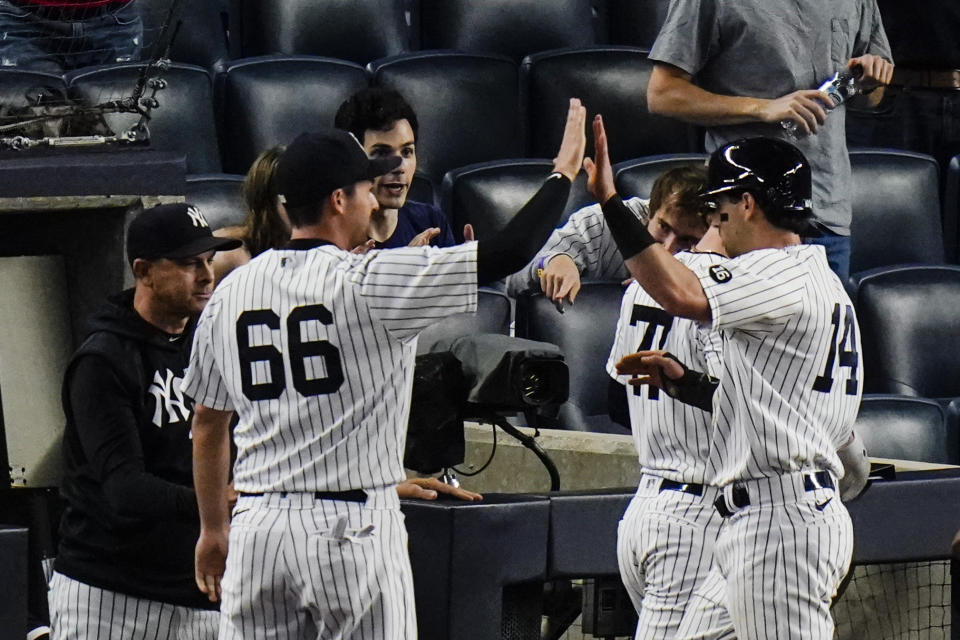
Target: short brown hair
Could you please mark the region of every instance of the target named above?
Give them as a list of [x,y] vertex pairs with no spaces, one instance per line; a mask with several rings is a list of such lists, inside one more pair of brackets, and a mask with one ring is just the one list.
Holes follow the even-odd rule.
[[685,215],[698,216],[700,209],[700,194],[706,186],[707,172],[704,166],[696,165],[694,166],[683,166],[672,168],[658,176],[653,185],[651,190],[649,207],[651,215],[660,209],[665,199],[672,194],[676,195],[678,206],[684,211]]

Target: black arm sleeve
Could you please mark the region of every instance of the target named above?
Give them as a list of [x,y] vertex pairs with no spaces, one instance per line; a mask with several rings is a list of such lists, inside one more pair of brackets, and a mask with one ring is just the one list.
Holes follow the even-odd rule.
[[478,285],[490,284],[522,269],[545,243],[558,222],[570,192],[571,182],[559,173],[549,177],[536,193],[498,234],[489,239],[479,241],[477,249],[477,273]]
[[632,392],[632,388],[625,386],[612,378],[608,379],[608,414],[612,421],[629,429],[631,428],[629,413],[629,407],[627,398],[627,394]]
[[80,443],[93,475],[100,480],[103,493],[111,508],[121,516],[158,520],[200,521],[195,492],[190,488],[163,479],[146,471],[143,451],[131,399],[116,374],[106,361],[98,357],[85,357],[76,364],[70,379],[70,403]]
[[614,195],[602,205],[602,210],[608,226],[622,256],[626,260],[638,254],[656,242],[643,223],[626,206],[618,195]]
[[707,412],[712,412],[712,401],[714,393],[718,387],[719,381],[705,373],[690,369],[670,353],[665,353],[664,356],[672,359],[683,367],[684,373],[679,379],[670,379],[663,375],[664,390],[669,396],[681,402],[701,409]]

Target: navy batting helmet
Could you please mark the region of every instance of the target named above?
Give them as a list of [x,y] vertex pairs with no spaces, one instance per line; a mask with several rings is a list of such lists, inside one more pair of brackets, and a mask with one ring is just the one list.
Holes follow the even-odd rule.
[[758,137],[738,140],[724,145],[712,153],[708,162],[708,176],[707,185],[702,195],[706,209],[716,208],[716,204],[712,197],[719,194],[747,191],[751,192],[771,223],[779,227],[800,233],[808,232],[810,219],[812,215],[812,182],[810,166],[803,154],[794,146],[780,139]]

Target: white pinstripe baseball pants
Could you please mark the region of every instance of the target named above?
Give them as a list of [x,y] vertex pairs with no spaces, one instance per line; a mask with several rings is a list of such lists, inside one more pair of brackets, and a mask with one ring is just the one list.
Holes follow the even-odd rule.
[[122,638],[126,640],[212,640],[217,637],[219,612],[180,606],[131,596],[89,585],[55,572],[50,582],[48,596],[51,620],[51,640],[106,640]]
[[848,569],[852,557],[853,533],[850,517],[834,489],[821,488],[807,491],[801,473],[745,482],[750,498],[750,505],[736,511],[723,525],[715,550],[715,562],[705,582],[693,597],[676,636],[685,640],[735,637],[741,640],[829,640],[833,638],[834,623],[830,610],[831,601]]
[[643,474],[637,491],[619,524],[618,539],[618,561],[622,580],[639,615],[636,636],[637,640],[672,638],[676,631],[688,601],[696,589],[705,579],[711,566],[714,545],[723,521],[712,505],[718,494],[715,487],[705,486],[703,495],[699,496],[675,490],[660,490],[662,478],[651,474]]
[[366,505],[353,502],[315,499],[312,493],[267,494],[254,497],[240,496],[231,523],[226,571],[222,583],[220,640],[259,638],[344,640],[404,640],[417,638],[412,579],[407,544],[407,535],[395,487],[368,492]]

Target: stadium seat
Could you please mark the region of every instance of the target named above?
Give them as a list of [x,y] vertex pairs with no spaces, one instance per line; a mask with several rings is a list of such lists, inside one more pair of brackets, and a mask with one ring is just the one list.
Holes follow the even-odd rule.
[[231,174],[200,174],[187,176],[185,197],[186,202],[197,205],[205,217],[212,229],[241,225],[246,214],[242,191],[244,176]]
[[407,196],[408,200],[433,204],[437,204],[437,196],[436,191],[432,182],[429,178],[417,171],[413,177]]
[[[66,85],[64,79],[59,75],[47,73],[17,69],[8,69],[0,68],[0,125],[11,124],[15,121],[20,121],[19,117],[11,116],[20,110],[36,104],[40,100],[48,100],[52,104],[62,104],[66,94]],[[0,137],[5,137],[22,133],[17,131],[12,131],[5,133],[0,133]]]
[[[161,75],[167,86],[155,93],[159,106],[153,109],[147,127],[150,133],[150,146],[157,150],[179,152],[185,154],[187,173],[219,172],[221,168],[214,116],[211,80],[207,70],[197,66],[174,63]],[[144,65],[137,64],[123,64],[71,72],[66,77],[71,93],[79,95],[87,102],[94,103],[132,95]],[[128,113],[105,114],[105,119],[115,133],[128,129],[139,120],[140,115]],[[151,97],[152,90],[148,88],[144,97]]]
[[[587,108],[589,118],[598,113],[602,114],[608,135],[611,161],[615,163],[652,154],[693,152],[700,151],[695,128],[677,120],[648,113],[646,96],[648,80],[653,66],[645,51],[639,48],[610,46],[551,51],[528,56],[521,65],[521,95],[528,133],[528,155],[532,157],[554,157],[565,123],[565,105],[570,97],[580,97]],[[593,154],[592,130],[588,125],[588,153]]]
[[[473,224],[476,239],[489,238],[504,227],[537,190],[545,179],[552,171],[553,164],[551,160],[518,159],[474,164],[448,172],[441,187],[441,207],[451,220],[455,236],[460,237],[465,223]],[[594,202],[593,196],[587,191],[585,174],[581,172],[573,186],[564,212],[558,224],[562,224],[572,212]]]
[[613,343],[623,290],[619,283],[584,281],[575,304],[566,306],[563,314],[559,314],[553,303],[541,295],[519,297],[517,301],[517,333],[527,338],[556,344],[563,351],[569,370],[570,397],[560,408],[559,427],[572,430],[625,434],[627,430],[609,419],[607,409],[608,375],[604,369]]
[[[175,19],[180,18],[179,28],[175,23],[166,32],[171,35],[171,29],[177,28],[169,56],[173,61],[197,65],[219,71],[231,56],[228,34],[235,32],[236,22],[230,11],[229,0],[205,0],[179,3],[180,9]],[[137,0],[133,5],[140,15],[144,26],[144,58],[162,56],[169,36],[160,41],[161,31],[169,13],[171,0]]]
[[619,194],[623,196],[638,196],[648,199],[654,183],[658,176],[667,171],[676,167],[704,165],[707,158],[707,154],[687,153],[685,154],[666,154],[639,158],[618,163],[613,167],[616,187]]
[[912,263],[937,264],[944,262],[944,238],[941,226],[938,169],[936,161],[931,156],[907,151],[880,149],[859,149],[850,151],[853,181],[850,272],[855,273],[881,266]]
[[946,257],[949,262],[956,263],[960,260],[960,155],[951,158],[947,170],[946,169],[943,223],[946,246]]
[[952,398],[960,395],[960,266],[950,265],[880,267],[854,277],[855,294],[854,299],[861,332],[859,347],[861,354],[857,373],[864,376],[864,391],[870,393],[888,393],[930,398]]
[[606,0],[604,20],[608,26],[608,40],[611,44],[641,47],[647,49],[651,48],[665,19],[670,0]]
[[409,38],[405,15],[404,0],[326,0],[322,1],[286,0],[244,0],[242,12],[242,38],[241,51],[244,56],[256,56],[276,53],[289,55],[306,54],[338,58],[364,64],[379,58],[397,54],[409,49]]
[[425,353],[433,350],[436,345],[449,345],[450,341],[461,336],[495,333],[505,335],[509,335],[512,312],[510,300],[505,294],[482,286],[478,291],[478,305],[476,314],[461,313],[452,315],[421,333],[418,345],[418,353]]
[[863,398],[854,428],[864,443],[869,456],[876,457],[949,464],[960,464],[960,432],[955,425],[948,424],[946,412],[939,402],[928,399],[889,395],[868,395]]
[[217,111],[220,122],[224,171],[244,175],[258,154],[271,146],[288,143],[301,132],[315,129],[321,126],[332,126],[335,114],[341,103],[355,92],[367,86],[367,74],[361,65],[345,61],[309,56],[268,56],[235,61],[217,79]]
[[420,48],[425,49],[455,49],[468,52],[491,53],[506,55],[518,61],[526,55],[555,48],[588,46],[594,44],[595,36],[592,24],[591,0],[553,0],[546,2],[539,0],[420,0]]
[[[418,168],[435,184],[440,184],[446,171],[472,163],[524,156],[519,130],[518,103],[518,72],[516,64],[506,57],[431,51],[405,55],[374,62],[369,66],[375,85],[393,89],[401,93],[416,112],[419,123],[419,134],[417,142]],[[553,157],[561,140],[558,135],[548,157]]]

